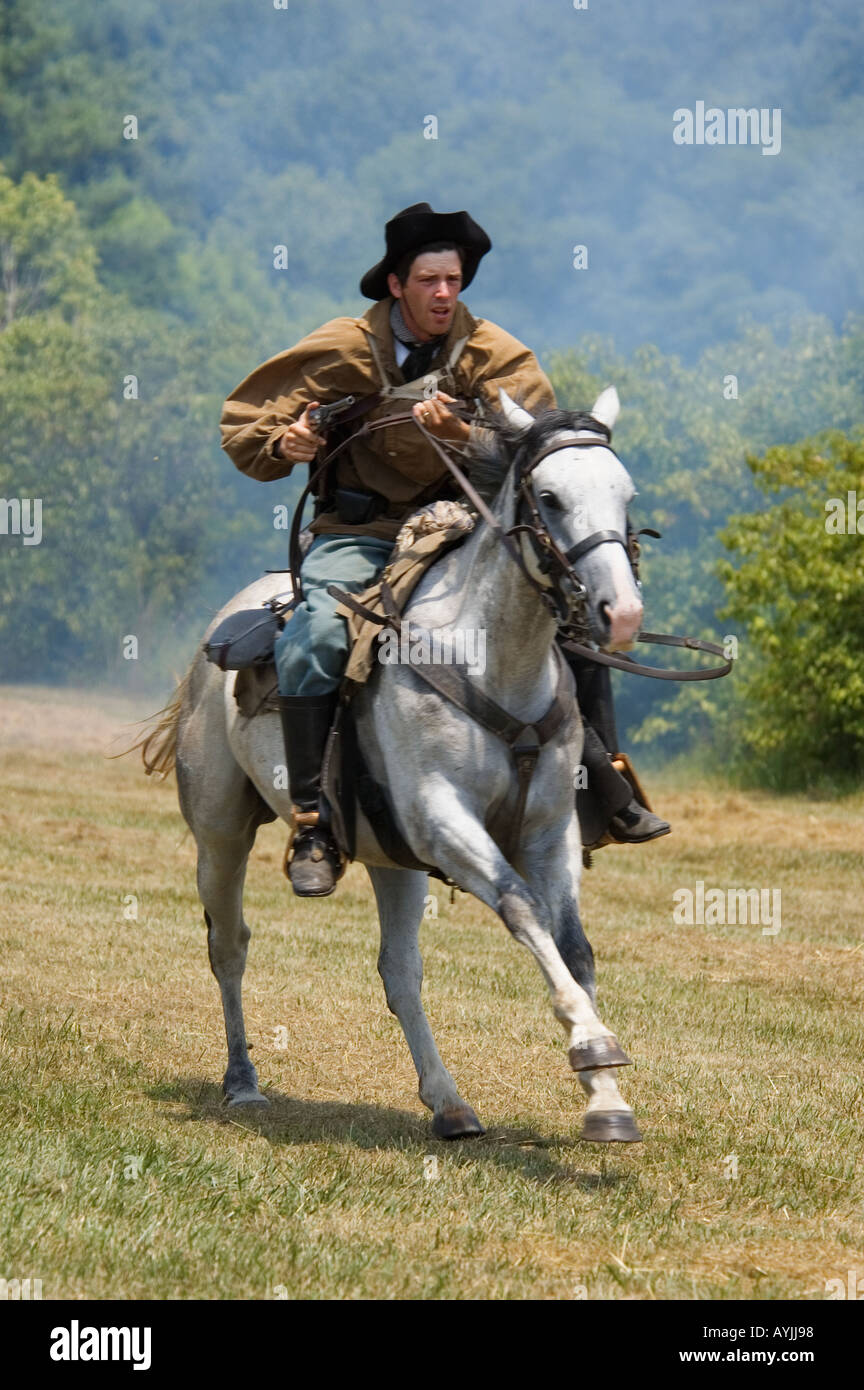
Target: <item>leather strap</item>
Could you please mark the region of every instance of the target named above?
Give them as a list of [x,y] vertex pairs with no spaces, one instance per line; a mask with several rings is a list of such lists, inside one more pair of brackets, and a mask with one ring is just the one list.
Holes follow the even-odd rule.
[[[323,479],[330,464],[357,439],[395,424],[411,422],[417,423],[412,412],[402,412],[374,422],[366,421],[346,439],[342,440],[313,470],[310,463],[310,476],[295,506],[289,540],[289,567],[295,604],[303,601],[302,583],[300,577],[301,558],[299,542],[303,513],[307,499],[313,492],[319,480]],[[384,398],[382,393],[375,393],[359,400],[340,417],[339,424],[355,420],[380,404]],[[452,473],[451,462],[436,443],[436,448]],[[469,403],[459,397],[453,404],[460,407],[460,414]],[[420,425],[422,433],[435,443],[434,438]]]
[[[471,718],[496,735],[514,751],[532,728],[536,733],[538,748],[549,741],[575,709],[566,669],[557,652],[557,647],[553,647],[559,666],[558,682],[553,700],[543,716],[532,725],[511,715],[478,688],[475,681],[458,667],[454,666],[412,663],[409,669]],[[416,634],[407,640],[418,640]]]
[[[570,638],[563,638],[559,644],[566,650],[589,661],[650,678],[680,682],[688,682],[714,679],[727,675],[734,665],[732,658],[726,658],[722,666],[700,670],[678,671],[661,669],[642,665],[623,654],[613,655],[598,651]],[[725,652],[721,646],[701,639],[665,634],[642,632],[635,640],[644,643],[652,643],[703,651],[725,658]]]
[[423,398],[423,393],[418,394],[415,383],[420,381],[425,383],[428,377],[435,377],[437,387],[441,377],[451,371],[461,354],[471,334],[467,334],[455,341],[445,361],[434,367],[430,366],[429,371],[409,382],[393,383],[389,380],[383,358],[374,334],[369,333],[367,337],[372,355],[381,381],[381,396],[389,398],[404,398],[418,400]]
[[607,427],[592,417],[591,425],[586,424],[585,429],[590,429],[603,436],[599,439],[585,438],[577,434],[559,436],[530,459],[528,463],[523,466],[522,473],[523,477],[534,470],[544,458],[552,454],[556,453],[569,446],[574,447],[600,447],[608,449],[617,459],[618,456],[610,445],[611,433]]
[[[539,747],[549,741],[575,709],[570,688],[570,676],[556,646],[552,646],[558,674],[555,696],[541,719],[529,724],[511,715],[484,693],[460,665],[452,665],[425,663],[410,664],[410,669],[451,702],[514,749],[523,734],[534,729]],[[328,592],[354,611],[381,626],[389,626],[401,634],[403,620],[388,581],[382,578],[380,588],[385,617],[373,612],[336,585],[328,585]],[[410,644],[430,635],[407,625],[406,639]]]
[[566,561],[571,565],[575,564],[576,560],[601,544],[611,541],[620,543],[629,554],[629,548],[626,538],[616,531],[607,529],[593,533],[563,553]]
[[[616,655],[599,652],[571,638],[564,637],[558,643],[563,649],[592,662],[652,678],[682,682],[715,679],[730,673],[734,663],[732,659],[725,659],[723,666],[702,670],[668,671],[642,665],[623,654]],[[708,652],[709,654],[725,657],[722,646],[701,639],[643,632],[635,639],[640,642],[658,644]],[[359,615],[380,626],[393,625],[391,618],[375,612],[359,602],[351,595],[335,586],[328,586],[328,591]]]
[[[523,740],[513,748],[517,774],[517,796],[516,805],[511,816],[502,825],[503,815],[495,820],[489,828],[490,832],[497,841],[506,860],[511,863],[517,851],[522,827],[529,789],[537,763],[541,745],[536,736],[534,741]],[[524,736],[534,731],[527,729]]]

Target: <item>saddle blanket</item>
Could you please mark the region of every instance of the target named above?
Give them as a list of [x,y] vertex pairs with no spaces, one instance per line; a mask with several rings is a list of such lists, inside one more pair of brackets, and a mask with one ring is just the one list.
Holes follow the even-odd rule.
[[[449,549],[462,542],[474,527],[475,516],[459,502],[440,500],[422,508],[407,519],[397,537],[389,563],[376,583],[357,596],[357,601],[375,613],[384,615],[381,594],[382,580],[388,582],[398,607],[403,610],[415,588],[430,566]],[[335,611],[346,618],[351,646],[343,679],[355,685],[366,684],[377,664],[376,653],[381,626],[340,604]],[[276,708],[275,697],[277,693],[275,666],[271,662],[238,670],[234,694],[241,713],[248,718]]]

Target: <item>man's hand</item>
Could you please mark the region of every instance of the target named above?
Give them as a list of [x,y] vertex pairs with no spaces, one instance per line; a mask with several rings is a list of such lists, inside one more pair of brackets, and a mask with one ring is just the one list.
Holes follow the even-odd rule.
[[314,401],[307,406],[299,420],[289,426],[279,440],[274,451],[276,456],[292,463],[310,462],[316,455],[321,439],[309,421],[309,411],[317,407],[320,402]]
[[449,411],[447,403],[456,399],[439,390],[435,396],[417,403],[412,407],[412,413],[429,432],[438,438],[464,444],[470,437],[470,427],[468,423],[459,419]]

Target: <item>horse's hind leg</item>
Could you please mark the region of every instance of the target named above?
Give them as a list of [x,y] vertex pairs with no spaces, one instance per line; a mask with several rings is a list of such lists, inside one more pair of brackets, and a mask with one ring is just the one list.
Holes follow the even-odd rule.
[[259,824],[271,815],[234,757],[227,740],[222,689],[214,681],[200,693],[187,717],[182,720],[178,738],[176,766],[181,810],[196,839],[198,854],[197,883],[207,925],[209,962],[221,992],[229,1059],[222,1085],[229,1105],[269,1104],[259,1091],[256,1073],[249,1057],[242,1005],[242,983],[250,931],[243,917],[243,890],[248,858]]
[[419,929],[428,888],[428,878],[423,872],[367,866],[377,900],[381,929],[381,944],[378,967],[384,986],[389,1009],[399,1020],[417,1070],[420,1100],[433,1112],[433,1131],[439,1138],[454,1139],[481,1135],[484,1131],[473,1109],[459,1095],[455,1082],[441,1060],[421,999],[423,968],[418,939]]
[[242,982],[251,932],[243,917],[242,898],[248,856],[254,842],[257,824],[254,819],[233,835],[210,828],[197,831],[198,855],[198,887],[208,929],[208,951],[211,968],[218,982],[222,1000],[228,1051],[228,1064],[223,1080],[223,1090],[230,1106],[269,1104],[259,1091],[256,1071],[249,1057],[242,1003]]

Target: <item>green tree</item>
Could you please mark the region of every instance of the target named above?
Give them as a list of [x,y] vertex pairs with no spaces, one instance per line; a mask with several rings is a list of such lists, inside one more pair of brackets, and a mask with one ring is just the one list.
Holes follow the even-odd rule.
[[[753,511],[761,499],[746,455],[776,444],[787,444],[833,425],[848,432],[864,418],[861,361],[864,344],[864,324],[852,318],[841,335],[822,317],[805,316],[773,328],[752,324],[733,340],[714,345],[690,366],[648,344],[627,357],[616,354],[607,341],[586,339],[576,349],[551,356],[549,368],[559,401],[570,408],[588,408],[602,385],[616,383],[623,406],[614,442],[639,491],[631,512],[637,524],[656,526],[664,539],[646,544],[643,572],[646,628],[713,638],[740,636],[723,613],[724,591],[715,567],[724,552],[718,534],[732,513]],[[677,686],[631,677],[616,677],[620,723],[631,741],[668,756],[694,746],[709,747],[721,726],[725,739],[741,700],[738,668],[724,680]],[[734,377],[736,397],[725,384]]]
[[747,625],[739,675],[746,713],[738,728],[739,746],[753,777],[784,788],[855,777],[864,774],[864,436],[849,437],[834,431],[790,446],[776,447],[748,460],[758,490],[771,500],[764,510],[733,518],[721,537],[726,548],[742,560],[738,568],[726,560],[718,565],[729,599],[726,612]]
[[93,296],[97,288],[95,251],[79,220],[74,204],[64,196],[54,175],[41,179],[27,173],[17,185],[0,169],[0,330],[9,328],[16,319],[49,309],[67,316],[79,309]]
[[[98,285],[94,250],[80,229],[77,211],[52,180],[25,176],[18,185],[0,181],[0,247],[10,248],[6,324],[0,334],[0,498],[13,506],[38,502],[42,513],[41,539],[32,545],[6,524],[0,537],[0,679],[84,680],[138,673],[144,682],[158,680],[160,655],[189,616],[188,627],[198,633],[216,602],[263,565],[284,563],[272,525],[272,500],[264,490],[238,508],[237,477],[219,451],[217,424],[223,392],[211,378],[209,342],[201,331],[168,314],[137,308]],[[139,637],[140,663],[134,667],[121,659],[121,639],[129,633]],[[54,249],[43,262],[43,239]]]

